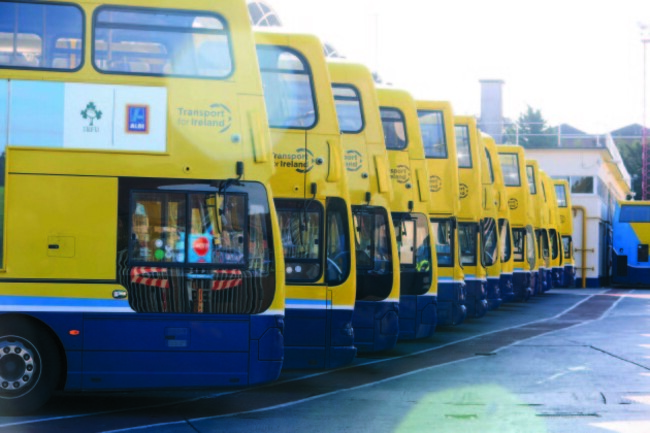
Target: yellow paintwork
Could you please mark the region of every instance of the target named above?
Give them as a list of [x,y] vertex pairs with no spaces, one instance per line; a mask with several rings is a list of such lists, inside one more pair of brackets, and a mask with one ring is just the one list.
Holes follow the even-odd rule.
[[[512,155],[517,157],[519,183],[515,185],[508,185],[509,182],[505,179],[506,173],[503,173],[506,187],[507,196],[506,197],[510,215],[510,220],[512,229],[528,229],[533,230],[534,214],[534,205],[532,196],[528,184],[525,166],[525,155],[523,147],[512,145],[499,145],[497,148],[499,155]],[[532,271],[538,270],[536,260],[531,263],[527,260],[529,245],[524,241],[523,261],[514,261],[514,248],[513,251],[513,265],[515,270]],[[533,253],[536,255],[535,239],[533,234]]]
[[[83,10],[85,18],[84,64],[79,71],[69,73],[2,69],[0,79],[135,86],[167,88],[167,151],[162,153],[101,151],[14,147],[7,147],[5,210],[5,270],[0,279],[57,278],[101,280],[116,280],[117,177],[173,178],[185,181],[196,179],[204,180],[236,178],[236,162],[244,162],[243,180],[269,185],[273,169],[262,88],[258,65],[246,4],[242,1],[216,2],[208,0],[197,0],[182,5],[183,9],[216,12],[227,21],[231,34],[232,57],[237,60],[233,74],[224,80],[142,76],[98,73],[92,63],[93,14],[104,2],[89,0],[78,4]],[[216,103],[228,106],[232,113],[232,126],[225,134],[194,127],[182,118],[182,109],[202,110]],[[275,250],[276,287],[275,298],[269,311],[284,312],[284,280],[281,242],[272,196],[269,192]],[[81,297],[112,298],[113,285],[74,285],[74,291]],[[178,1],[137,2],[131,0],[114,0],[112,5],[178,9]],[[63,242],[59,257],[47,256],[49,238]],[[70,288],[37,284],[33,287],[51,287],[50,295],[70,296]],[[0,284],[2,293],[16,293],[16,284]],[[20,293],[31,293],[27,288]]]
[[[427,167],[430,177],[429,182],[430,200],[428,206],[429,218],[457,218],[460,211],[459,175],[456,142],[454,130],[454,115],[451,103],[444,101],[416,101],[417,111],[438,111],[442,113],[444,124],[445,139],[447,146],[447,158],[426,158]],[[464,273],[460,261],[458,251],[458,233],[455,229],[453,242],[454,252],[453,267],[446,267],[438,266],[439,277],[456,281],[463,281]]]
[[[276,163],[276,170],[271,179],[271,185],[275,198],[312,200],[319,201],[325,209],[327,197],[338,197],[346,202],[348,221],[352,221],[347,174],[344,168],[343,150],[328,68],[323,52],[323,45],[317,37],[309,34],[299,34],[269,31],[255,31],[255,39],[258,46],[276,46],[288,48],[296,51],[306,59],[312,75],[317,112],[317,121],[311,129],[271,128],[272,148]],[[287,298],[295,300],[310,300],[329,301],[333,307],[354,308],[356,293],[356,264],[355,255],[351,253],[350,272],[347,279],[339,286],[328,286],[325,282],[325,272],[322,273],[320,280],[314,283],[292,283],[287,285]],[[278,155],[295,153],[299,148],[307,148],[313,155],[313,168],[305,174],[298,173],[294,167],[280,165]],[[353,224],[348,224],[349,239],[354,239]],[[316,196],[311,195],[311,187],[316,184]]]
[[[428,180],[429,178],[424,151],[415,101],[407,91],[392,88],[378,87],[377,91],[380,106],[398,109],[403,113],[407,131],[407,147],[402,150],[387,150],[390,167],[391,181],[394,195],[390,207],[392,212],[409,213],[424,215],[427,220],[429,196]],[[427,233],[429,246],[432,256],[432,279],[430,288],[427,292],[428,295],[437,295],[438,270],[434,240],[431,225],[427,224]]]
[[[553,258],[552,252],[550,256],[550,266],[553,268],[560,268],[563,264],[562,255],[561,240],[559,237],[559,212],[556,193],[553,181],[549,175],[543,171],[541,171],[542,179],[547,196],[547,200],[546,207],[548,211],[548,219],[549,243],[552,240],[550,235],[551,230],[555,230],[557,237],[557,257]],[[551,253],[552,251],[552,244],[551,246]]]
[[[480,224],[483,214],[484,196],[485,198],[483,177],[485,158],[481,156],[481,144],[479,140],[479,132],[476,119],[470,116],[455,116],[454,126],[467,126],[469,134],[469,142],[472,167],[468,168],[459,167],[460,209],[458,219],[460,223],[473,223]],[[463,265],[466,276],[475,276],[476,279],[483,280],[487,279],[487,271],[482,263],[482,251],[480,237],[477,241],[476,266]]]
[[[573,211],[571,205],[571,197],[569,183],[565,180],[553,180],[554,186],[564,188],[566,200],[566,207],[560,207],[558,203],[558,224],[560,235],[562,236],[566,235],[573,236]],[[575,266],[575,261],[573,248],[569,248],[569,258],[564,257],[562,262],[566,265]],[[562,253],[566,253],[564,249]]]
[[[549,216],[547,208],[547,202],[545,190],[543,186],[541,173],[537,161],[533,160],[526,160],[527,171],[531,169],[534,174],[534,179],[536,190],[536,194],[533,194],[534,212],[533,226],[536,231],[544,231],[548,239],[548,224]],[[544,258],[543,247],[537,237],[538,241],[537,250],[538,250],[537,259],[537,264],[538,268],[544,268],[548,269],[550,266],[550,250],[548,256]]]
[[[400,290],[400,265],[394,225],[391,214],[390,203],[393,198],[393,191],[388,169],[389,165],[387,152],[385,147],[381,119],[379,113],[379,103],[372,73],[366,66],[338,60],[329,60],[328,65],[331,78],[333,84],[346,84],[355,87],[358,91],[361,97],[365,125],[363,131],[357,134],[342,134],[342,145],[345,156],[352,152],[356,152],[361,155],[361,169],[356,166],[351,168],[347,172],[351,205],[368,205],[384,208],[387,214],[392,257],[393,287],[386,301],[399,302]],[[370,193],[370,203],[366,202],[366,192]]]
[[[507,206],[506,192],[500,163],[499,162],[496,144],[493,138],[486,134],[481,134],[481,139],[486,156],[486,163],[490,164],[494,178],[486,187],[485,192],[487,196],[484,200],[484,218],[494,218],[498,225],[500,219],[505,219],[509,221],[509,210]],[[499,258],[493,267],[488,267],[488,276],[494,277],[499,276],[503,273],[512,273],[513,269],[513,260],[512,253],[506,262],[502,261],[503,257],[503,248],[502,243],[508,241],[512,243],[511,236],[503,236],[499,229],[498,233],[499,239]],[[487,158],[488,154],[490,158],[488,162]],[[510,251],[512,251],[512,245],[510,245]],[[489,179],[484,177],[484,181]]]

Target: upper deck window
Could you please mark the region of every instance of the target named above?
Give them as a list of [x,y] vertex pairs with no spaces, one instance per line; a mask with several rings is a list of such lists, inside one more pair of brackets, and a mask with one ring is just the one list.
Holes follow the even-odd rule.
[[458,161],[458,168],[472,168],[472,159],[470,146],[469,129],[468,125],[456,125],[455,128],[457,149]]
[[537,194],[536,183],[535,178],[534,167],[530,166],[526,166],[526,170],[528,181],[530,192],[533,196]]
[[566,190],[564,185],[555,185],[555,189],[556,193],[558,206],[562,208],[566,208],[567,207],[567,203]]
[[490,152],[486,149],[485,150],[487,160],[487,164],[489,172],[490,178],[490,183],[494,185],[495,180],[493,168],[493,164],[492,159]]
[[61,4],[46,4],[7,2],[2,1],[0,5],[0,68],[63,70],[76,70],[81,66],[83,59],[83,48],[84,21],[82,10],[76,6]]
[[499,156],[504,179],[504,181],[506,186],[517,187],[521,186],[521,181],[519,167],[519,161],[517,153],[500,153]]
[[93,57],[95,67],[99,70],[105,72],[155,76],[173,76],[224,79],[233,73],[233,62],[228,29],[225,21],[218,15],[204,12],[118,7],[101,7],[94,17],[94,34]]
[[380,110],[384,134],[386,148],[390,150],[403,150],[407,148],[408,144],[407,130],[404,115],[399,109],[382,107]]
[[426,157],[434,159],[444,159],[448,158],[447,146],[445,133],[443,111],[428,111],[420,110],[418,112],[420,125]]
[[622,205],[620,211],[619,222],[624,223],[650,223],[650,206],[640,205],[636,206]]
[[362,132],[364,128],[364,121],[361,98],[358,91],[352,86],[337,84],[333,84],[333,91],[340,131],[343,133],[353,134]]
[[258,45],[257,50],[261,71],[268,119],[271,127],[276,128],[299,129],[310,129],[314,127],[317,121],[317,111],[314,95],[313,78],[308,63],[299,53],[291,49],[283,47],[266,45]]

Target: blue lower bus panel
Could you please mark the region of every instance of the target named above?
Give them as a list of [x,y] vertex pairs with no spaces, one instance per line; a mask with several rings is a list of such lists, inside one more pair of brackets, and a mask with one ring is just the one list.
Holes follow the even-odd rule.
[[576,273],[575,266],[573,265],[565,265],[564,269],[563,278],[563,282],[562,287],[567,287],[571,288],[575,286],[575,281]]
[[513,274],[513,285],[514,301],[520,302],[524,302],[528,300],[532,295],[533,291],[533,287],[535,284],[535,280],[536,272],[526,271],[515,271]]
[[562,287],[564,279],[564,268],[562,267],[554,267],[552,270],[552,286],[553,288],[557,288]]
[[369,301],[356,301],[355,306],[352,324],[354,331],[354,343],[360,353],[364,353],[384,351],[394,348],[397,343],[399,332],[399,302]]
[[[279,315],[178,315],[139,313],[34,313],[32,316],[44,323],[57,335],[65,352],[68,366],[65,391],[98,390],[122,390],[168,388],[199,388],[245,386],[271,382],[279,377],[283,361],[283,316]],[[79,335],[71,336],[70,329],[80,330]]]
[[436,296],[428,295],[400,295],[399,318],[399,340],[410,340],[430,337],[435,331],[437,323],[437,301]]
[[613,252],[612,271],[612,282],[615,284],[638,285],[644,285],[646,286],[650,284],[650,262],[641,262],[640,264],[638,260],[634,261],[635,266],[630,265],[629,262],[628,256],[619,254],[615,251]]
[[438,283],[438,303],[437,322],[438,326],[448,326],[461,324],[465,319],[467,315],[467,309],[464,304],[466,299],[465,290],[465,283],[461,281],[443,280],[439,278]]
[[487,278],[487,295],[488,310],[495,310],[499,308],[503,301],[501,294],[500,283],[500,277],[493,278]]
[[516,296],[515,297],[513,278],[513,273],[501,273],[499,284],[501,292],[501,297],[504,302],[511,302],[515,300]]
[[285,346],[284,369],[333,369],[349,364],[354,360],[357,350],[354,344],[354,334],[352,326],[353,309],[305,309],[287,308],[285,312],[285,332],[284,336]]
[[484,317],[488,310],[487,293],[486,287],[487,282],[483,280],[473,279],[465,280],[466,284],[466,304],[468,317],[477,318]]

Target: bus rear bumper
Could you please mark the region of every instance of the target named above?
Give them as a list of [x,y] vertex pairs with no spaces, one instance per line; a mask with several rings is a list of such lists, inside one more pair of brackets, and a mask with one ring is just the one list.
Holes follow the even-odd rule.
[[396,345],[399,333],[399,302],[356,301],[352,325],[354,330],[354,343],[360,353],[378,352],[392,349]]
[[534,273],[528,272],[513,272],[513,285],[514,301],[519,302],[525,302],[531,297],[533,292],[532,287],[534,284]]
[[501,294],[500,283],[500,277],[494,278],[488,278],[487,283],[487,294],[488,310],[495,310],[499,308],[503,302]]
[[283,368],[288,369],[331,369],[340,367],[351,363],[356,355],[357,349],[354,345],[354,334],[352,326],[353,309],[297,309],[287,308],[285,320],[285,356]]
[[513,275],[509,273],[507,274],[502,274],[500,277],[500,281],[499,283],[501,291],[501,297],[504,303],[507,302],[513,302],[515,299],[515,295],[513,281]]
[[433,295],[400,295],[399,316],[399,340],[410,340],[430,337],[435,331],[437,323],[437,297]]
[[487,313],[488,309],[487,292],[486,288],[487,282],[483,280],[466,280],[466,304],[468,317],[475,318],[481,318]]
[[465,319],[467,315],[467,309],[464,304],[465,300],[465,286],[464,282],[458,281],[439,281],[438,286],[438,307],[437,305],[438,326],[449,326],[461,324]]

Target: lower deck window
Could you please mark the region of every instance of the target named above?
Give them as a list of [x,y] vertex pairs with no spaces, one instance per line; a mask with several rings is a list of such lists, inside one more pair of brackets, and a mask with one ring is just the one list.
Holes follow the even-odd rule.
[[461,262],[462,265],[473,266],[477,265],[477,253],[478,231],[478,224],[472,223],[461,223],[459,226],[459,242]]
[[316,282],[322,275],[322,256],[323,208],[319,202],[310,202],[303,200],[277,200],[276,204],[285,260],[286,281],[299,281]]
[[571,236],[562,236],[562,237],[564,256],[565,259],[571,259],[572,255],[572,251],[573,247],[572,238]]
[[127,290],[130,305],[135,311],[145,313],[258,314],[271,307],[275,293],[275,261],[268,194],[261,184],[244,182],[224,188],[224,184],[215,186],[213,181],[180,184],[176,181],[154,179],[122,178],[119,182],[117,270],[120,282]]
[[454,220],[450,219],[444,220],[432,220],[431,223],[433,232],[436,236],[435,238],[436,242],[437,262],[439,267],[453,267],[455,262],[454,257],[455,245],[454,247],[455,231]]
[[513,240],[513,244],[514,262],[524,262],[525,252],[525,248],[526,230],[523,228],[513,228],[512,231]]

